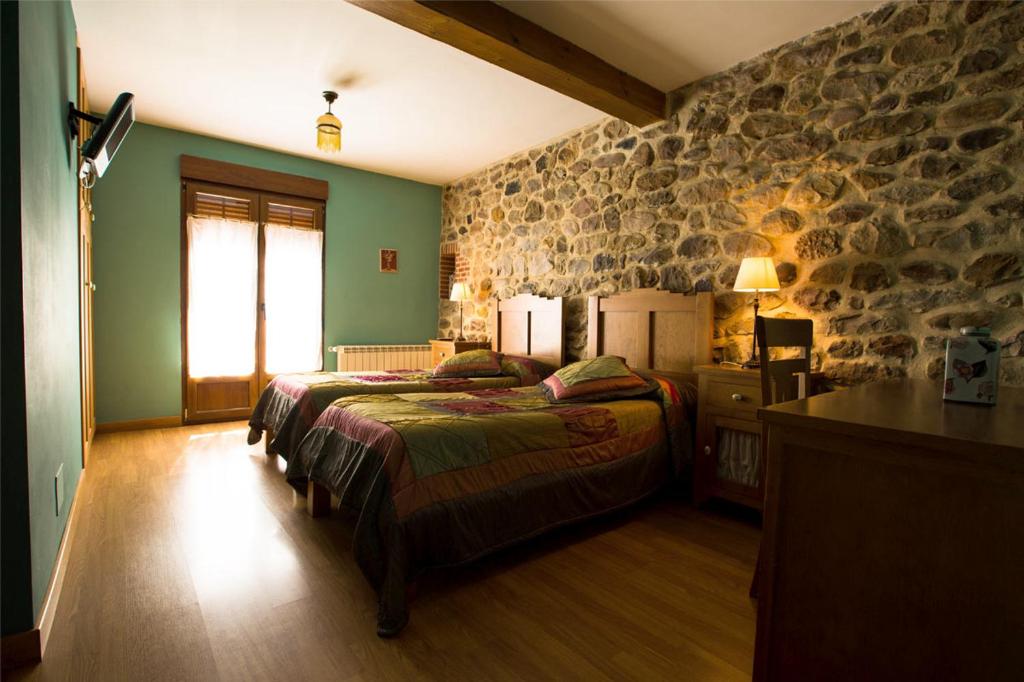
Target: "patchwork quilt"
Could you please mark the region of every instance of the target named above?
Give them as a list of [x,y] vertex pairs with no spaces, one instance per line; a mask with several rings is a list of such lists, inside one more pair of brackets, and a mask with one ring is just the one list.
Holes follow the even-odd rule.
[[378,634],[395,635],[407,623],[406,584],[425,568],[462,563],[555,527],[630,504],[688,473],[693,450],[690,425],[682,393],[675,383],[655,375],[659,390],[644,398],[593,403],[550,404],[539,387],[492,388],[442,393],[364,395],[337,399],[323,411],[287,465],[287,479],[305,494],[308,479],[324,486],[358,514],[354,551],[358,564],[379,595]]
[[520,378],[501,376],[474,378],[434,378],[429,370],[390,370],[371,372],[315,372],[281,375],[274,378],[263,392],[249,420],[248,444],[255,444],[261,439],[264,430],[269,429],[274,436],[267,451],[289,458],[325,407],[338,398],[363,394],[465,391],[474,388],[493,388],[519,386]]

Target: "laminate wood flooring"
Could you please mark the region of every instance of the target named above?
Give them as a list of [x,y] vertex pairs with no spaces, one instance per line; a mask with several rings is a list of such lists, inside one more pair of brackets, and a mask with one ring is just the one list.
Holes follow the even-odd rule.
[[692,508],[666,496],[605,518],[551,534],[466,567],[434,572],[421,579],[408,626],[397,640],[376,637],[376,597],[356,566],[350,547],[354,518],[336,510],[329,518],[313,519],[294,506],[291,488],[283,481],[283,460],[263,456],[261,446],[247,446],[244,422],[99,435],[78,494],[78,523],[71,541],[68,572],[43,663],[6,674],[12,680],[545,680],[749,680],[753,654],[755,607],[747,595],[761,532],[749,522]]

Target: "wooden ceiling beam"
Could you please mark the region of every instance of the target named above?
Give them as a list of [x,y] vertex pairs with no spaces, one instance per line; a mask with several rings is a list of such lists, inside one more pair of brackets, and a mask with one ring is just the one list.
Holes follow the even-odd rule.
[[666,94],[609,64],[591,53],[492,2],[477,1],[387,0],[348,0],[353,4],[405,27],[442,42],[638,126],[645,126],[663,120],[666,115]]

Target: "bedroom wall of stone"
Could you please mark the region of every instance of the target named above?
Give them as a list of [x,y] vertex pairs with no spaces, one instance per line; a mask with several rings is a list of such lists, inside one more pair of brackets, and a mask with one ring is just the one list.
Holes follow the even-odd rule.
[[[713,291],[716,299],[715,347],[719,359],[742,360],[749,352],[752,328],[750,296],[730,291],[740,262],[744,256],[771,255],[784,288],[761,297],[764,315],[810,317],[815,323],[815,363],[840,384],[893,376],[938,376],[943,370],[944,340],[963,325],[989,325],[1003,344],[1002,381],[1024,386],[1024,178],[1024,96],[1024,5],[1017,3],[895,3],[818,32],[671,93],[672,117],[641,130],[613,117],[514,156],[444,187],[441,240],[467,260],[476,303],[465,307],[468,336],[486,338],[486,298],[527,292],[568,298],[567,354],[582,357],[586,340],[586,296],[653,286],[678,292]],[[439,334],[449,335],[458,325],[457,303],[440,303]]]

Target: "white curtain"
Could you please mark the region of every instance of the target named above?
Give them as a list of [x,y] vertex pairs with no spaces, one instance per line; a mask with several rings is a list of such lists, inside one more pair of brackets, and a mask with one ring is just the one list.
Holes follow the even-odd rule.
[[287,226],[268,224],[265,228],[265,262],[264,283],[266,314],[265,330],[266,348],[266,372],[273,373],[319,370],[322,366],[322,262],[323,232],[319,230],[300,229]]
[[717,467],[717,478],[732,481],[748,486],[757,486],[758,482],[760,466],[761,436],[757,434],[728,428],[719,427],[717,432],[718,440]]
[[258,228],[256,223],[190,216],[187,221],[188,243],[188,368],[190,377],[243,376],[253,374],[256,366],[255,342],[258,277]]

